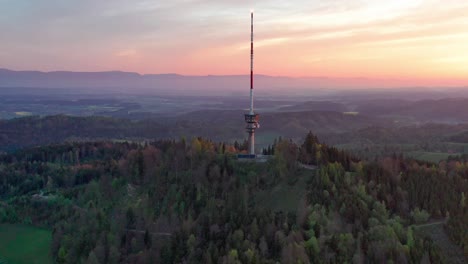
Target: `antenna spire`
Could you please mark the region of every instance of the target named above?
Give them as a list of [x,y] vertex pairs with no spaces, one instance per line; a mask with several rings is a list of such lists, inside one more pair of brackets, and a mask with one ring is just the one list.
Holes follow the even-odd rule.
[[254,38],[253,31],[253,19],[254,13],[252,9],[251,14],[251,41],[250,60],[250,114],[252,114],[254,113],[253,104],[253,67],[254,59],[253,40],[253,36]]

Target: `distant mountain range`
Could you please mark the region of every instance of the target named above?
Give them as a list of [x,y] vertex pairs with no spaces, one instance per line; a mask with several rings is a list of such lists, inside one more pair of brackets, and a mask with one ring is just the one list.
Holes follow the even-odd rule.
[[[180,94],[189,95],[209,94],[218,95],[234,95],[243,94],[249,86],[249,79],[248,75],[202,76],[187,76],[175,74],[154,74],[142,75],[137,73],[116,71],[102,72],[80,72],[58,71],[51,72],[29,71],[16,71],[5,69],[0,69],[0,87],[26,87],[74,89],[85,89],[92,90],[98,88],[100,92],[105,92],[152,93],[176,95]],[[297,78],[269,76],[265,75],[255,75],[255,88],[262,91],[262,95],[275,94],[282,94],[291,96],[314,95],[333,95],[336,91],[350,88],[373,89],[380,88],[413,87],[421,85],[421,81],[415,81],[392,79],[346,78],[313,77]],[[466,82],[454,80],[450,82],[444,81],[434,81],[423,84],[428,87],[455,86],[464,86]]]

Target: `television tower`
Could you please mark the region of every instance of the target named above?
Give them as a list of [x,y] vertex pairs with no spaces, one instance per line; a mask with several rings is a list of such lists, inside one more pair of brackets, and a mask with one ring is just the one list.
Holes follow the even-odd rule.
[[251,11],[251,38],[250,61],[250,110],[248,114],[245,114],[245,121],[247,124],[246,128],[249,136],[248,139],[248,154],[255,155],[255,142],[254,138],[255,134],[255,130],[259,127],[259,115],[254,113],[253,100],[253,62],[254,58],[253,47],[253,11]]

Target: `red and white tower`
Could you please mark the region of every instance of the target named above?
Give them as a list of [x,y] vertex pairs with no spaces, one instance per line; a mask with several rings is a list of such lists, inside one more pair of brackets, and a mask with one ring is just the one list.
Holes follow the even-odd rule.
[[248,139],[248,153],[251,155],[255,155],[255,141],[254,137],[255,135],[255,131],[259,126],[259,115],[254,113],[253,100],[253,62],[254,58],[253,45],[253,11],[251,11],[251,38],[250,61],[250,110],[248,114],[245,114],[245,121],[247,124],[246,128],[249,136]]

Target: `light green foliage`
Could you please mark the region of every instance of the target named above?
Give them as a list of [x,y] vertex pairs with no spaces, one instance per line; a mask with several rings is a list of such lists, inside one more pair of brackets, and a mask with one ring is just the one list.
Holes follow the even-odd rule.
[[386,256],[392,252],[398,251],[402,249],[402,245],[399,241],[397,236],[391,226],[383,225],[377,225],[369,229],[368,237],[369,241],[369,247],[368,251],[370,255],[374,261],[380,263],[380,262],[388,260]]
[[325,188],[328,188],[330,184],[330,178],[328,172],[325,168],[320,168],[317,173],[319,177],[321,185]]
[[371,227],[369,230],[369,239],[375,241],[397,241],[398,239],[392,227],[384,225],[376,225],[378,226]]
[[371,217],[368,220],[368,224],[370,228],[375,227],[379,225],[380,225],[380,223],[378,219],[373,217]]
[[351,258],[354,252],[355,246],[355,242],[352,234],[350,233],[344,233],[338,235],[338,241],[337,245],[338,253],[341,257],[342,260],[344,261]]
[[281,140],[276,144],[274,157],[273,161],[274,161],[276,175],[280,178],[291,177],[296,172],[297,168],[297,162],[298,150],[297,146],[293,143],[289,141],[285,140]]
[[373,207],[371,215],[379,220],[381,224],[386,223],[386,222],[388,218],[388,213],[386,209],[384,204],[378,201],[375,201],[373,205]]
[[245,257],[246,256],[248,263],[253,263],[254,258],[255,256],[255,252],[251,249],[249,248],[248,250],[244,252]]
[[414,241],[413,228],[409,227],[407,233],[406,245],[410,248],[412,248],[414,245]]
[[388,220],[387,221],[387,225],[389,225],[392,227],[400,242],[403,243],[405,240],[406,242],[406,233],[407,233],[401,222],[401,220],[399,217],[395,217]]
[[96,206],[96,204],[95,203],[99,201],[101,197],[101,192],[100,194],[99,186],[97,181],[91,181],[86,187],[85,193],[82,197],[82,198],[80,202],[83,206]]
[[63,246],[59,248],[57,259],[57,263],[66,263],[67,255],[66,249]]
[[463,192],[461,193],[460,206],[462,208],[464,208],[466,205],[465,193]]
[[233,249],[229,251],[227,263],[230,264],[236,264],[241,263],[238,258],[239,257],[238,255],[238,251],[235,249]]
[[427,222],[429,218],[430,215],[429,214],[426,210],[420,210],[419,208],[415,208],[411,213],[411,216],[414,222],[418,224]]
[[319,244],[317,239],[313,234],[305,243],[305,247],[308,251],[309,255],[318,257],[320,250]]
[[192,150],[193,154],[199,155],[201,153],[202,149],[202,145],[199,139],[197,138],[193,138],[192,141],[191,148],[191,152]]
[[232,237],[233,243],[235,248],[240,248],[242,243],[244,239],[244,232],[240,229],[239,229],[234,232]]
[[366,186],[362,183],[358,183],[358,184],[355,188],[355,193],[359,198],[367,203],[369,203],[372,199],[372,197],[371,196],[367,194],[366,190]]
[[255,217],[250,226],[250,234],[253,241],[257,241],[259,238],[260,232],[258,224],[257,217],[256,219]]
[[[322,227],[326,226],[329,220],[328,219],[326,209],[324,208],[320,205],[316,204],[313,208],[311,213],[309,215],[308,221],[310,230],[318,227]],[[318,237],[318,234],[314,234],[317,235]]]
[[196,238],[194,234],[191,234],[188,239],[187,242],[187,246],[189,254],[190,253],[194,251],[196,247],[196,242],[197,244]]

